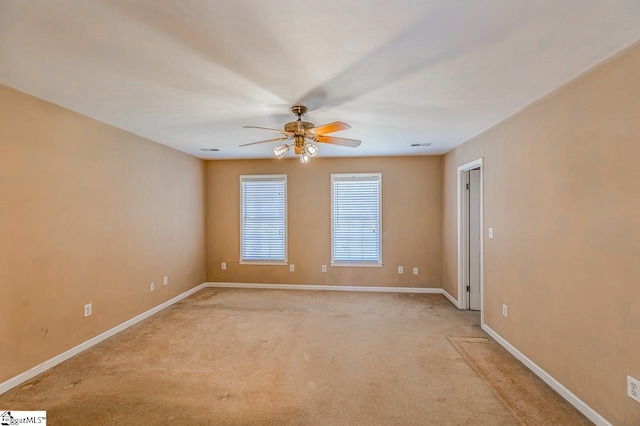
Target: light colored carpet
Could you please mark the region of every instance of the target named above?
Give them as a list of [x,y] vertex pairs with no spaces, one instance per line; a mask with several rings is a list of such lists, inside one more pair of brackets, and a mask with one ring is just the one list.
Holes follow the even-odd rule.
[[[205,289],[0,396],[0,408],[14,410],[46,410],[51,425],[147,425],[151,424],[220,425],[518,425],[519,421],[495,394],[491,386],[476,373],[445,336],[488,337],[479,327],[479,314],[456,309],[440,295],[232,289]],[[561,419],[557,424],[580,424],[572,417]]]
[[491,338],[448,337],[450,341],[479,375],[490,385],[495,393],[512,412],[517,419],[524,425],[530,426],[545,425],[592,425],[592,423],[552,389],[541,381],[534,373]]

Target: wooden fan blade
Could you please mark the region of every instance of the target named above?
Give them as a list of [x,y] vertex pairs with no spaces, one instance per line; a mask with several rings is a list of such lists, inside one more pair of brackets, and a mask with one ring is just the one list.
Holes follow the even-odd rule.
[[356,148],[361,144],[360,140],[351,139],[329,136],[319,135],[315,140],[318,142],[338,145]]
[[241,147],[258,144],[272,142],[284,140],[288,140],[290,138],[286,137],[279,137],[281,138],[277,138],[259,141],[245,144],[238,145]]
[[293,135],[293,132],[287,132],[282,130],[269,128],[257,126],[249,126],[245,125],[244,128],[249,128],[266,130],[278,132],[282,134],[289,135]]
[[312,134],[320,135],[334,132],[342,130],[350,129],[352,127],[347,124],[343,122],[336,121],[331,123],[315,127],[309,130]]

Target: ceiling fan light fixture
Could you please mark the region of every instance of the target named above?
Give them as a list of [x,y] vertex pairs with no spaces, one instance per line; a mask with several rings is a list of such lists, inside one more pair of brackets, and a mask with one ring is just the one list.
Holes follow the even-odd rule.
[[305,151],[309,156],[310,157],[315,157],[318,153],[319,150],[317,146],[313,144],[309,143],[307,143],[305,147]]
[[239,145],[240,147],[285,140],[293,140],[291,145],[284,145],[278,146],[273,149],[274,154],[279,159],[283,159],[292,146],[294,149],[294,153],[299,156],[300,163],[307,164],[311,159],[319,154],[319,147],[311,142],[337,145],[355,148],[361,144],[360,140],[331,136],[327,134],[352,128],[347,124],[337,121],[319,126],[315,126],[312,122],[302,121],[301,116],[305,114],[308,109],[303,105],[295,105],[290,109],[292,113],[297,116],[297,120],[285,124],[283,130],[276,129],[257,126],[244,126],[244,128],[262,129],[280,133],[279,137],[247,143]]
[[273,149],[274,154],[275,154],[278,159],[282,159],[288,152],[290,148],[290,146],[286,144],[284,145],[278,146]]

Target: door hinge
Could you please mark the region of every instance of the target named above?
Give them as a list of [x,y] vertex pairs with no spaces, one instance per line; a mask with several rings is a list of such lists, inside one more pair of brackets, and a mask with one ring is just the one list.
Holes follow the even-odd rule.
[[466,185],[466,189],[469,190],[470,189],[470,185],[468,182]]
[[466,289],[467,292],[470,292],[470,286],[467,286]]

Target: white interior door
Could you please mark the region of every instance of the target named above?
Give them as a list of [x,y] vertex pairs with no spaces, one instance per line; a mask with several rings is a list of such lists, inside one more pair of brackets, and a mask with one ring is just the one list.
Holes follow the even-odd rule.
[[469,188],[468,192],[469,220],[469,232],[468,257],[469,265],[468,269],[469,275],[468,283],[469,309],[474,310],[481,310],[481,232],[480,213],[481,203],[480,194],[481,174],[480,169],[474,169],[469,171]]

